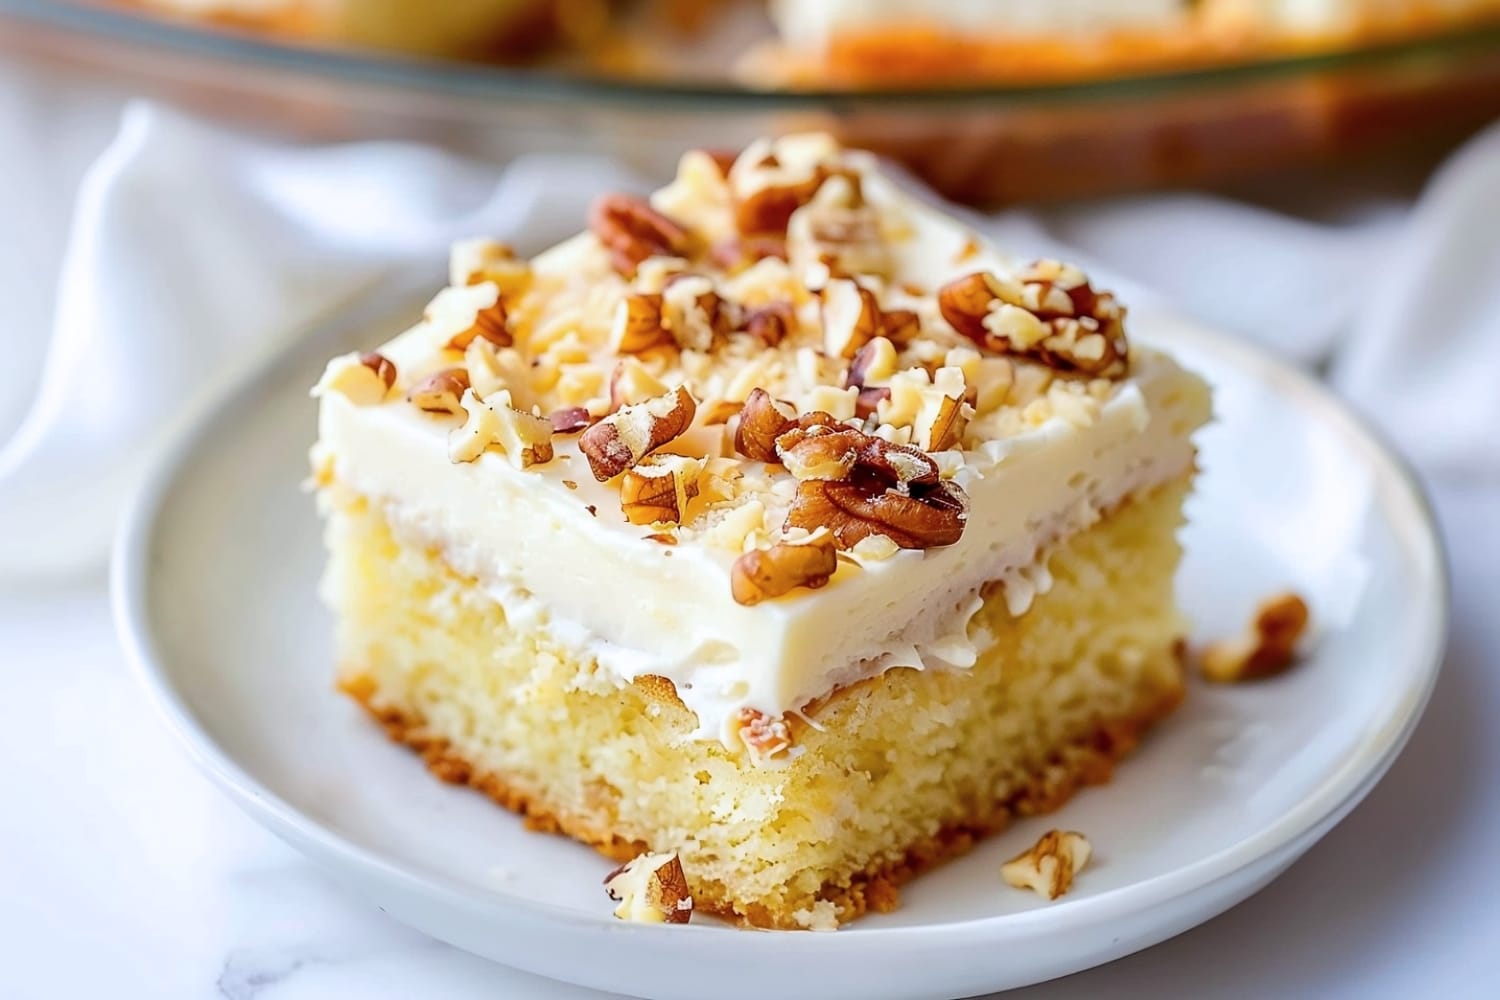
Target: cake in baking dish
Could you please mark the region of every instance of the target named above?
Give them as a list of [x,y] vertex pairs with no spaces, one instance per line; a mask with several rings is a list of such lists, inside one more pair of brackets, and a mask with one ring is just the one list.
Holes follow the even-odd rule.
[[1008,256],[882,176],[875,159],[817,134],[757,142],[735,158],[687,153],[673,182],[647,199],[615,194],[595,203],[585,232],[529,260],[483,239],[454,249],[451,278],[414,327],[372,352],[334,358],[319,384],[320,434],[312,455],[330,555],[323,594],[336,615],[339,685],[446,780],[473,784],[541,829],[566,833],[624,861],[648,851],[677,854],[697,910],[768,928],[822,928],[895,905],[898,884],[1025,814],[1057,808],[1080,784],[1097,781],[1183,694],[1177,647],[1185,626],[1172,597],[1182,505],[1195,471],[1191,436],[1211,412],[1207,386],[1162,353],[1128,340],[1124,307],[1073,266]]
[[962,83],[1115,74],[1166,67],[1217,63],[1303,50],[1335,48],[1414,35],[1500,17],[1500,0],[956,0],[938,5],[920,0],[771,0],[770,9],[782,44],[757,53],[748,64],[748,76],[770,83],[868,85]]

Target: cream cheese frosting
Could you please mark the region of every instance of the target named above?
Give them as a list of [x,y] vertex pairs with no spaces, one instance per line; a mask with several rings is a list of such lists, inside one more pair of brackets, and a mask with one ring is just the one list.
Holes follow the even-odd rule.
[[[579,236],[525,264],[490,244],[465,244],[454,253],[454,285],[435,298],[422,322],[368,356],[334,359],[320,384],[319,479],[379,503],[400,538],[439,549],[458,572],[475,578],[516,623],[539,629],[596,661],[619,684],[648,674],[667,678],[699,720],[699,737],[728,739],[746,710],[779,717],[850,683],[897,666],[961,669],[972,664],[987,639],[971,622],[982,586],[998,582],[1014,615],[1048,587],[1044,558],[1050,543],[1092,525],[1116,505],[1188,471],[1195,457],[1189,434],[1210,415],[1207,387],[1162,354],[1138,347],[1111,377],[1089,377],[1047,354],[998,356],[988,331],[981,351],[946,320],[937,290],[966,275],[990,274],[1007,281],[1027,266],[983,245],[966,227],[907,195],[881,175],[874,160],[813,135],[750,148],[727,172],[695,153],[651,203],[697,239],[694,262],[658,254],[622,264],[600,232]],[[746,553],[827,539],[827,532],[786,526],[807,481],[736,450],[729,427],[707,414],[739,408],[752,389],[764,389],[800,414],[818,413],[909,454],[927,454],[949,490],[968,497],[956,542],[901,548],[885,534],[838,542],[837,562],[828,583],[745,604],[729,584]],[[698,401],[692,427],[661,447],[692,467],[697,495],[681,490],[670,519],[631,524],[622,503],[622,476],[596,477],[598,457],[584,447],[596,428],[624,413],[617,395],[622,372],[644,381],[653,397],[679,384]],[[792,186],[815,165],[822,185],[785,218],[785,256],[718,267],[714,250],[744,233],[746,162]],[[496,434],[492,447],[456,449],[481,402],[534,424],[532,413],[578,413],[594,425],[582,436],[560,433],[522,458],[519,438]],[[625,299],[664,284],[657,309],[673,310],[672,287],[687,288],[676,344],[653,345],[634,355],[619,347]],[[868,339],[854,361],[838,354],[836,294],[841,289],[858,306],[861,289],[887,318],[908,314],[902,346]],[[844,233],[874,220],[879,234],[852,256],[843,241],[830,253],[806,254],[798,233],[827,223],[826,189],[872,214],[834,214]],[[744,332],[714,334],[704,301],[751,311],[778,306],[791,334],[769,346]],[[464,362],[469,389],[445,412],[424,412],[419,382]],[[849,371],[885,351],[884,399],[857,415]],[[918,411],[947,399],[959,410],[958,429],[939,442]],[[843,263],[856,258],[871,269],[849,277]],[[1107,370],[1084,351],[1076,363]]]

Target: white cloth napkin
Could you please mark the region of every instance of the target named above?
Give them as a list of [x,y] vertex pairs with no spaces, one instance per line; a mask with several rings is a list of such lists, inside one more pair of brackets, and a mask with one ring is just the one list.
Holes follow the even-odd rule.
[[[114,139],[88,170],[77,194],[40,379],[10,376],[0,386],[38,386],[19,426],[0,446],[0,576],[59,575],[101,565],[119,506],[192,388],[215,383],[278,345],[281,339],[404,266],[433,267],[453,239],[481,233],[510,239],[536,250],[575,229],[594,193],[641,187],[641,182],[601,158],[527,156],[499,172],[419,146],[383,143],[300,149],[237,136],[146,103],[125,107]],[[1331,361],[1334,380],[1422,463],[1500,476],[1500,127],[1495,127],[1453,158],[1412,210],[1346,229],[1330,229],[1232,203],[1185,195],[1126,200],[1090,210],[991,220],[997,232],[1020,253],[1071,245],[1082,259],[1147,285],[1224,328],[1262,339],[1301,362]]]

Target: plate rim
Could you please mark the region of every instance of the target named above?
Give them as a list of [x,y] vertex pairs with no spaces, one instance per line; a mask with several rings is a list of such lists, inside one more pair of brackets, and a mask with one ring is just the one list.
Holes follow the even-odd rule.
[[[1432,569],[1432,587],[1409,606],[1418,609],[1416,669],[1408,686],[1392,694],[1376,740],[1355,750],[1276,820],[1187,865],[1102,892],[1016,912],[915,925],[852,927],[836,934],[741,934],[742,948],[773,940],[775,949],[809,949],[832,956],[873,945],[943,936],[947,945],[1003,939],[1013,932],[1043,933],[1081,924],[1094,925],[1148,910],[1244,872],[1317,832],[1319,838],[1372,790],[1408,742],[1434,690],[1445,657],[1451,614],[1450,566],[1432,505],[1415,472],[1384,435],[1318,380],[1255,343],[1218,332],[1148,298],[1136,311],[1136,327],[1170,331],[1168,336],[1138,331],[1141,341],[1185,344],[1217,355],[1254,378],[1294,394],[1320,418],[1361,446],[1361,463],[1372,469],[1381,507],[1399,530],[1403,547]],[[110,603],[116,632],[132,673],[157,714],[201,772],[263,826],[325,866],[351,867],[361,875],[460,909],[482,908],[508,920],[515,912],[556,925],[628,934],[657,933],[724,936],[722,926],[687,925],[668,928],[615,921],[603,907],[597,915],[410,866],[354,841],[313,818],[265,786],[220,745],[172,683],[149,620],[152,544],[163,529],[160,513],[182,473],[193,464],[201,443],[244,405],[256,388],[330,339],[390,318],[394,303],[409,299],[424,284],[370,297],[310,322],[279,348],[220,378],[189,405],[177,430],[153,458],[120,517],[111,556]]]

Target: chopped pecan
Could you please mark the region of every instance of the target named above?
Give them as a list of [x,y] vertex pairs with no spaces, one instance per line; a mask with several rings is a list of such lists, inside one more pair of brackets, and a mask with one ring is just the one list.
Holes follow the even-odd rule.
[[881,319],[881,334],[898,347],[905,347],[918,337],[921,332],[920,320],[918,314],[912,310],[898,309],[883,312]]
[[881,333],[881,310],[873,292],[851,279],[834,279],[829,282],[823,291],[822,312],[825,339],[824,350],[830,357],[855,358],[860,349]]
[[946,284],[937,293],[940,314],[958,333],[980,345],[989,347],[990,332],[986,329],[986,321],[993,307],[1002,302],[1003,288],[999,280],[989,271],[971,273]]
[[751,708],[744,708],[739,711],[735,720],[735,732],[756,763],[761,763],[785,754],[792,750],[793,742],[790,729],[784,717],[772,717]]
[[801,271],[816,263],[822,263],[833,276],[876,275],[887,278],[893,267],[892,253],[883,233],[879,215],[875,207],[864,202],[859,187],[858,176],[850,172],[830,176],[807,204],[792,215],[787,228],[788,256],[794,268]]
[[581,432],[593,423],[593,418],[588,409],[583,407],[568,407],[554,411],[550,414],[549,419],[554,433],[565,435]]
[[646,199],[635,196],[616,194],[597,198],[590,211],[589,229],[610,254],[612,265],[617,272],[627,277],[633,277],[641,262],[652,256],[688,256],[692,238],[686,228],[654,209]]
[[1069,891],[1078,872],[1084,868],[1091,856],[1091,844],[1081,832],[1054,830],[1047,831],[1031,848],[1003,864],[1001,871],[1003,879],[1013,887],[1033,890],[1047,900],[1054,900]]
[[749,267],[766,258],[788,259],[788,251],[785,237],[779,234],[761,233],[751,233],[722,239],[711,247],[709,253],[711,261],[726,272],[732,274]]
[[769,347],[777,346],[795,326],[795,317],[792,307],[786,303],[775,303],[749,311],[746,323],[746,331]]
[[894,344],[887,337],[877,337],[860,347],[852,359],[844,381],[845,386],[863,388],[888,384],[899,363],[898,356]]
[[742,193],[736,198],[735,211],[736,226],[741,234],[772,235],[784,234],[793,213],[811,200],[829,175],[822,166],[813,168],[802,178],[790,178],[773,155],[769,156],[751,169],[765,175],[765,181],[758,183],[753,179],[742,185]]
[[1221,683],[1232,683],[1266,678],[1285,672],[1296,660],[1296,647],[1307,627],[1310,615],[1307,605],[1297,594],[1287,592],[1268,599],[1260,604],[1248,632],[1238,638],[1212,644],[1203,651],[1200,664],[1203,675],[1209,680]]
[[893,444],[873,435],[861,435],[864,439],[858,455],[858,467],[861,471],[902,492],[934,486],[940,482],[940,473],[936,462],[922,450],[910,446]]
[[945,481],[907,494],[862,477],[846,481],[801,480],[785,526],[812,530],[825,526],[834,536],[841,549],[849,549],[871,535],[884,534],[904,549],[922,549],[951,545],[961,538],[967,513],[967,497],[958,486]]
[[460,402],[464,394],[470,387],[469,373],[462,368],[450,368],[428,376],[412,388],[407,398],[422,411],[436,414],[461,415],[465,412]]
[[892,391],[890,387],[870,387],[860,389],[856,402],[856,415],[860,418],[866,420],[876,415],[880,403],[891,398]]
[[374,373],[387,392],[394,386],[398,376],[397,369],[393,362],[377,352],[367,352],[359,355],[359,363]]
[[743,605],[753,605],[765,600],[781,596],[798,587],[818,588],[825,585],[837,569],[837,556],[833,538],[824,532],[804,542],[775,544],[766,549],[758,549],[744,554],[737,559],[731,571],[731,587],[734,600]]
[[672,343],[671,334],[667,331],[663,318],[663,297],[659,294],[635,293],[627,295],[616,307],[611,331],[611,347],[617,353],[637,353],[659,346]]
[[800,428],[793,427],[779,436],[776,442],[776,452],[782,463],[798,480],[815,479],[838,480],[847,478],[853,470],[867,436],[854,429],[835,430],[827,427]]
[[703,275],[684,273],[671,277],[664,286],[662,313],[665,326],[679,347],[707,352],[735,326],[736,307],[719,295],[712,280]]
[[477,338],[482,338],[498,348],[513,346],[514,339],[508,324],[508,315],[497,287],[495,302],[490,305],[479,309],[472,324],[452,337],[446,347],[451,350],[463,351]]
[[677,853],[661,854],[646,853],[639,856],[609,873],[603,881],[609,898],[620,903],[613,913],[617,918],[633,922],[683,924],[689,923],[693,909],[693,899]]
[[694,459],[677,455],[646,456],[634,467],[624,472],[621,484],[621,506],[628,522],[633,524],[680,523],[687,508],[687,502],[698,494],[698,481],[702,466]]
[[741,411],[740,421],[735,436],[735,448],[751,460],[771,463],[779,460],[776,448],[777,439],[795,424],[795,410],[790,404],[773,399],[764,389],[756,388],[749,394]]
[[397,369],[393,362],[378,353],[366,353],[357,355],[343,355],[329,362],[321,379],[313,391],[314,396],[336,391],[358,406],[369,406],[381,403],[386,399],[397,379]]
[[680,386],[675,390],[637,405],[627,406],[597,422],[582,434],[579,445],[596,479],[603,483],[632,467],[648,454],[685,432],[691,424],[696,411],[696,403],[685,387]]
[[1121,378],[1128,372],[1128,346],[1123,327],[1124,312],[1111,294],[1096,292],[1076,269],[1043,260],[1023,271],[1016,282],[1006,282],[987,272],[976,272],[949,283],[938,292],[940,313],[956,331],[988,350],[1034,358],[1056,370],[1107,378]]

